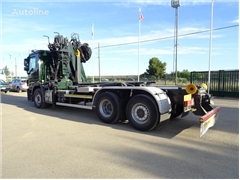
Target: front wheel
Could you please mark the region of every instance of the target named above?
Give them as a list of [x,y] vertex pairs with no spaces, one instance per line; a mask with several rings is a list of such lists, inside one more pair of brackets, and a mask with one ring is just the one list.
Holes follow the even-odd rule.
[[127,105],[126,111],[127,117],[132,126],[136,129],[142,131],[147,131],[151,130],[155,128],[159,122],[160,119],[159,118],[160,114],[156,103],[152,98],[147,95],[137,95],[132,98],[129,101]]
[[38,90],[37,88],[34,92],[34,103],[37,108],[44,108],[48,105],[44,102],[43,97],[44,99],[42,92],[41,93],[41,89],[38,88]]

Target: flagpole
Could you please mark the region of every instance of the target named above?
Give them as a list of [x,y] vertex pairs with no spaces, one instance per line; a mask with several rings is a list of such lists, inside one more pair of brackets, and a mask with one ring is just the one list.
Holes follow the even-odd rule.
[[140,32],[141,26],[141,21],[143,17],[142,16],[141,12],[141,8],[139,8],[139,28],[138,43],[138,83],[139,81],[139,75],[140,61],[140,38],[141,30]]
[[94,52],[94,25],[92,22],[92,81],[94,84],[94,63],[93,60],[94,62],[93,54],[94,56],[93,50]]
[[210,92],[210,80],[211,66],[211,58],[212,44],[212,31],[213,17],[213,12],[214,0],[212,0],[211,16],[210,27],[210,36],[209,51],[209,61],[208,76],[208,95]]

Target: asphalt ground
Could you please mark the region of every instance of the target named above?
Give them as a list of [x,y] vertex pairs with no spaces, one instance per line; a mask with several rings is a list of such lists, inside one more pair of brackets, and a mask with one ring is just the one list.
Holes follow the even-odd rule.
[[165,178],[170,179],[192,179],[196,178],[205,179],[217,178],[218,179],[239,179],[239,100],[227,98],[215,98],[215,106],[221,106],[218,119],[214,127],[210,128],[206,134],[200,138],[198,117],[191,114],[183,118],[179,118],[168,121],[155,130],[148,132],[142,132],[135,130],[129,123],[103,124],[91,110],[63,107],[43,109],[37,109],[32,102],[27,101],[26,92],[20,93],[10,92],[9,94],[1,93],[2,141],[2,169],[1,173],[3,179],[16,179],[20,178],[29,179],[38,179],[45,178],[50,179],[75,178],[79,179],[90,178],[106,179],[104,178],[119,179],[129,178],[131,179],[152,178],[161,179]]

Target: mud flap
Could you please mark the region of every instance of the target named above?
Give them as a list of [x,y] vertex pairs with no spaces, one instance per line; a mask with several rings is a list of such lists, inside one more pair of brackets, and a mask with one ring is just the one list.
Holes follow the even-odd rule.
[[28,101],[33,101],[32,96],[32,89],[30,92],[30,89],[27,89],[27,97]]
[[216,121],[217,121],[218,113],[220,109],[220,107],[216,107],[216,108],[210,111],[199,119],[200,124],[201,122],[200,129],[200,137],[204,135],[208,130],[210,128],[214,126]]

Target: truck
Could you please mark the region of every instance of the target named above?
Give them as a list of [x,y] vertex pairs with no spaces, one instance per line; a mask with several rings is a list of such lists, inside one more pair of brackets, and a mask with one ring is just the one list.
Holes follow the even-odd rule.
[[190,84],[185,87],[181,86],[167,87],[169,86],[153,86],[154,82],[119,81],[111,82],[88,82],[86,76],[83,65],[91,58],[92,50],[87,43],[81,43],[78,33],[72,33],[70,39],[56,32],[53,42],[50,43],[48,35],[48,50],[33,50],[24,61],[24,69],[28,75],[27,82],[29,87],[27,90],[27,100],[33,102],[36,108],[42,108],[62,106],[93,110],[101,121],[109,124],[121,121],[127,121],[136,129],[140,131],[149,131],[154,129],[167,120],[188,115],[191,112],[199,117],[200,131],[200,136],[206,133],[209,128],[215,124],[220,107],[213,108],[212,95],[207,93],[207,87],[205,84],[199,85]]

